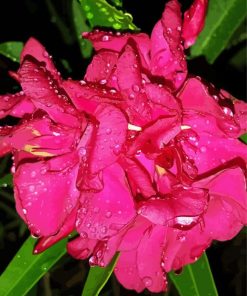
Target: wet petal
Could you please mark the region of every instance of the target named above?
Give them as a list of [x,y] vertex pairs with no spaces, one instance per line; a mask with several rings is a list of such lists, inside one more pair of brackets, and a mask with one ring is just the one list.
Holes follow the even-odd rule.
[[38,236],[47,236],[55,234],[63,224],[67,216],[73,208],[79,197],[79,193],[76,188],[75,185],[75,177],[77,173],[77,167],[74,167],[71,171],[63,173],[64,172],[50,172],[47,169],[49,162],[40,161],[35,163],[26,163],[19,166],[14,176],[15,194],[15,198],[20,201],[22,208],[22,217],[24,213],[25,220],[32,234]]
[[53,77],[59,81],[60,80],[60,76],[54,65],[50,56],[46,50],[41,43],[34,38],[32,36],[26,43],[21,54],[21,63],[24,61],[27,56],[30,56],[34,57],[37,61],[45,63],[45,66],[47,70],[51,73]]
[[152,74],[156,76],[160,76],[170,83],[170,87],[176,89],[180,87],[185,79],[187,74],[187,67],[184,56],[183,47],[181,44],[181,38],[182,22],[181,17],[180,6],[177,0],[172,0],[167,3],[161,19],[155,26],[152,32],[151,39],[151,70]]
[[118,261],[115,269],[114,272],[118,280],[125,288],[130,289],[136,290],[138,293],[144,290],[145,286],[143,282],[140,278],[139,273],[137,267],[137,252],[138,251],[134,250],[133,251],[125,252],[121,252],[121,254]]
[[185,48],[187,48],[191,46],[195,43],[196,39],[202,30],[204,26],[207,8],[208,2],[207,0],[194,0],[194,1],[191,6],[184,14],[183,27],[182,32],[182,36],[184,40],[184,44]]
[[77,259],[85,259],[91,255],[97,243],[97,240],[89,239],[88,238],[84,236],[81,236],[74,239],[67,244],[67,250],[70,255]]
[[159,226],[155,226],[150,232],[146,231],[141,241],[137,251],[137,266],[139,275],[143,283],[150,291],[155,293],[163,291],[166,289],[167,282],[165,276],[164,278],[163,272],[161,268],[161,258],[165,236],[166,228]]
[[104,187],[102,191],[92,194],[85,194],[85,200],[82,201],[82,208],[78,211],[77,226],[77,231],[80,233],[86,233],[89,238],[96,239],[100,239],[114,235],[118,233],[120,229],[124,227],[135,215],[134,205],[131,194],[125,182],[126,182],[124,173],[119,165],[115,164],[104,170]]

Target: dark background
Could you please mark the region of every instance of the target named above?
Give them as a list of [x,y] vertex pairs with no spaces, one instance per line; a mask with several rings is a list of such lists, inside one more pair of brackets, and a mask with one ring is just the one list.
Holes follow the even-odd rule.
[[[12,1],[0,1],[0,42],[13,41],[19,41],[26,42],[31,35],[39,40],[53,57],[57,67],[65,78],[70,77],[77,79],[81,79],[89,60],[82,60],[71,18],[71,0],[16,0]],[[220,296],[227,295],[246,295],[246,230],[244,230],[232,241],[222,243],[216,242],[207,252],[213,273]],[[201,76],[214,84],[219,88],[224,88],[237,98],[244,99],[246,95],[246,63],[241,62],[246,60],[246,44],[244,42],[224,51],[214,64],[210,66],[203,57],[188,61],[190,73]],[[38,290],[31,291],[37,295],[79,295],[88,269],[87,263],[78,261],[66,256],[38,284]],[[28,236],[28,232],[18,219],[0,205],[0,271],[2,272],[24,240]],[[142,31],[150,33],[154,25],[159,18],[164,8],[164,0],[147,1],[139,0],[125,0],[123,8],[133,15],[134,22]],[[17,87],[8,75],[8,71],[18,69],[18,64],[0,55],[0,93],[13,92]],[[125,290],[119,286],[114,277],[104,289],[102,295],[138,295],[133,292]],[[14,210],[14,205],[12,201],[6,199],[6,195],[11,196],[11,192],[7,189],[0,193],[1,201]],[[7,172],[11,161],[7,159],[7,166],[1,161],[0,175]],[[183,9],[187,8],[191,1],[180,1],[184,3]],[[146,291],[142,295],[151,295]],[[173,290],[170,295],[177,295]],[[51,4],[56,13],[52,12]]]

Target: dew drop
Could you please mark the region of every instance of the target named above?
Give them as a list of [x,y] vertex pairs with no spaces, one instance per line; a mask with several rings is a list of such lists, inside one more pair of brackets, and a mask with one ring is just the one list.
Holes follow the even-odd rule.
[[146,287],[150,287],[151,286],[153,282],[151,278],[149,277],[144,277],[142,280],[144,284]]

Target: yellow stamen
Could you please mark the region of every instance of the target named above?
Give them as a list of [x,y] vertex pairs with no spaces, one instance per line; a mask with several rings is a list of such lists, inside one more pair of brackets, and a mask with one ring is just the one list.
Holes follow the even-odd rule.
[[162,167],[158,165],[155,166],[156,172],[160,175],[158,176],[162,176],[167,173],[165,169]]
[[182,125],[181,128],[181,130],[191,129],[191,127],[187,125]]
[[43,151],[36,151],[34,150],[40,148],[39,146],[35,146],[29,145],[28,144],[24,146],[24,151],[25,151],[37,156],[48,157],[54,156],[53,155],[53,154]]

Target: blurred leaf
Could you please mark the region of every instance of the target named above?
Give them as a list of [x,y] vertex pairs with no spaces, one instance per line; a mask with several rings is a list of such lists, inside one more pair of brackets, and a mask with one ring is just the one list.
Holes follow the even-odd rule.
[[210,0],[204,29],[199,36],[194,46],[191,47],[191,56],[194,57],[201,55],[205,56],[209,63],[213,63],[215,60],[226,47],[233,34],[235,31],[243,21],[247,14],[247,11],[244,7],[244,0]]
[[243,135],[240,137],[240,140],[246,144],[247,144],[247,133]]
[[19,62],[20,60],[20,54],[22,50],[23,46],[23,43],[21,42],[12,41],[8,42],[2,43],[0,45],[0,54],[1,54],[5,56],[15,62]]
[[203,296],[201,295],[210,296],[216,296],[218,295],[208,261],[206,254],[204,253],[198,261],[192,264],[185,266],[181,274],[177,275],[172,272],[169,273],[169,276],[178,291],[180,296]]
[[24,242],[24,243],[6,269],[3,273],[0,278],[0,295],[5,296],[19,296],[26,295],[42,276],[66,253],[66,245],[67,239],[63,240],[51,247],[44,252],[37,255],[33,255],[32,253],[36,240],[30,237]]
[[230,40],[227,47],[228,49],[239,44],[247,39],[247,32],[246,27],[247,25],[246,18],[235,31]]
[[1,178],[0,179],[0,187],[4,187],[11,186],[12,188],[13,184],[13,178],[12,174],[7,174]]
[[103,288],[107,282],[112,273],[115,266],[119,257],[119,253],[116,253],[109,265],[104,268],[98,267],[99,266],[91,267],[82,293],[82,296],[90,296],[88,295],[98,296],[100,292]]
[[92,27],[100,26],[103,27],[108,27],[112,28],[116,30],[138,30],[138,28],[134,25],[132,21],[133,19],[131,15],[115,8],[115,7],[111,5],[105,0],[79,0],[85,13],[87,19]]
[[122,0],[109,0],[111,4],[112,3],[114,6],[118,7],[122,7],[123,3],[122,4]]
[[80,47],[80,51],[82,55],[83,58],[87,58],[91,56],[92,52],[92,47],[91,42],[82,38],[81,34],[83,33],[81,32],[86,32],[91,31],[91,29],[86,23],[86,16],[84,11],[81,7],[80,3],[76,0],[72,0],[72,8],[74,27],[76,32],[76,36]]

